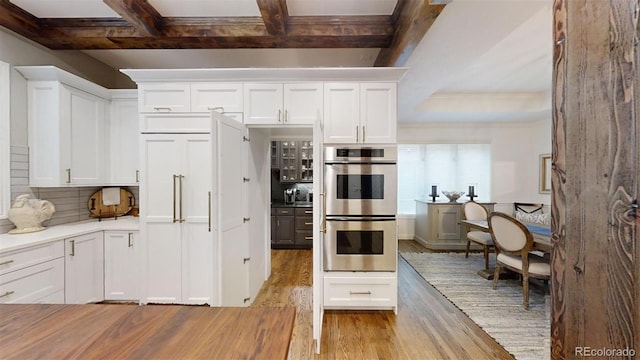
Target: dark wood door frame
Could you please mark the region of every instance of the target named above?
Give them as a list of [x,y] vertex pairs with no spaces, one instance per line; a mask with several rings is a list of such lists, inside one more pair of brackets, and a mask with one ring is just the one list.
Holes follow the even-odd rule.
[[640,358],[640,245],[638,241],[638,202],[640,162],[640,55],[639,0],[554,0],[554,43],[552,158],[552,318],[551,335],[552,359],[586,358],[594,354],[598,358]]

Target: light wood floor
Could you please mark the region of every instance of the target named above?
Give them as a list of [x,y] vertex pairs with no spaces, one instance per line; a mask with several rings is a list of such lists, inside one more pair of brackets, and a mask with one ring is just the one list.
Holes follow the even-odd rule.
[[[288,357],[290,359],[449,359],[514,359],[505,350],[415,272],[403,259],[399,256],[399,310],[397,316],[391,311],[325,311],[320,355],[315,355],[312,337],[312,250],[272,250],[272,274],[254,301],[253,306],[296,306],[297,312]],[[400,244],[400,252],[429,252],[417,242],[402,240]]]

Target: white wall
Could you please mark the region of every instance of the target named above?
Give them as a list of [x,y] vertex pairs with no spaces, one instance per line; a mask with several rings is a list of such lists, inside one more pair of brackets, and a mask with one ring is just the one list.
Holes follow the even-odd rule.
[[[487,143],[491,144],[492,167],[491,172],[492,184],[490,201],[496,202],[495,210],[507,212],[512,211],[514,202],[532,202],[550,204],[550,195],[538,193],[539,165],[539,155],[545,153],[551,153],[551,117],[534,122],[514,123],[434,124],[399,126],[398,131],[398,143],[412,144],[429,143]],[[410,217],[399,222],[399,235],[403,238],[413,238],[413,228]]]

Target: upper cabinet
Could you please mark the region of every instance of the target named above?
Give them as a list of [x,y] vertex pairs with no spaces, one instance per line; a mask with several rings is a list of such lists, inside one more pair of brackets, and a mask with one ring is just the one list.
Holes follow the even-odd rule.
[[170,82],[168,83],[148,83],[139,85],[139,101],[140,113],[208,113],[213,110],[241,121],[243,117],[229,114],[241,114],[243,110],[243,83],[176,83]]
[[195,83],[191,85],[191,112],[209,112],[212,110],[223,114],[236,113],[243,113],[243,83]]
[[137,90],[111,90],[112,95],[112,99],[110,107],[109,126],[109,143],[110,185],[130,185],[137,186],[139,182],[139,130]]
[[304,82],[302,83],[244,83],[244,123],[250,125],[311,125],[317,120],[323,120],[323,82]]
[[102,185],[107,179],[105,155],[105,146],[107,135],[105,119],[109,102],[103,98],[58,81],[46,81],[28,80],[28,128],[30,155],[29,175],[31,187],[52,187],[76,185]]
[[141,84],[138,86],[139,92],[139,98],[138,100],[140,113],[175,112],[191,112],[191,103],[190,99],[191,93],[191,88],[189,84],[181,83],[154,83],[152,84]]
[[369,144],[396,143],[397,139],[397,83],[385,82],[357,83],[336,82],[336,83],[324,83],[324,143]]

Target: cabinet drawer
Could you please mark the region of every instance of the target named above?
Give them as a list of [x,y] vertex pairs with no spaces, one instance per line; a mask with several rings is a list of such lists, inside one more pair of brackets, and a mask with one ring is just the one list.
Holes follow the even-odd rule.
[[295,208],[295,212],[296,216],[312,216],[313,214],[313,208],[311,207],[298,207],[300,208]]
[[64,303],[64,297],[57,293],[64,294],[64,258],[59,258],[6,274],[0,276],[0,303],[37,303],[47,301],[47,302]]
[[308,216],[296,216],[295,219],[295,226],[296,230],[313,230],[313,218]]
[[295,243],[298,244],[305,244],[312,245],[313,243],[313,233],[312,231],[300,230],[296,230],[295,235]]
[[59,258],[64,256],[64,242],[61,240],[39,246],[17,251],[7,253],[0,255],[0,275],[54,259]]
[[324,281],[324,307],[342,307],[351,308],[355,307],[370,308],[384,308],[395,307],[397,304],[397,277],[366,277],[350,276],[339,277],[325,276]]
[[276,215],[280,216],[285,215],[293,216],[295,212],[294,210],[296,210],[293,208],[276,208]]
[[139,111],[145,113],[174,112],[190,112],[190,84],[181,84],[171,83],[169,84],[143,84],[139,85]]
[[141,125],[140,123],[142,133],[172,132],[188,132],[207,133],[211,131],[211,120],[210,115],[171,114],[151,114],[147,115],[142,115]]

